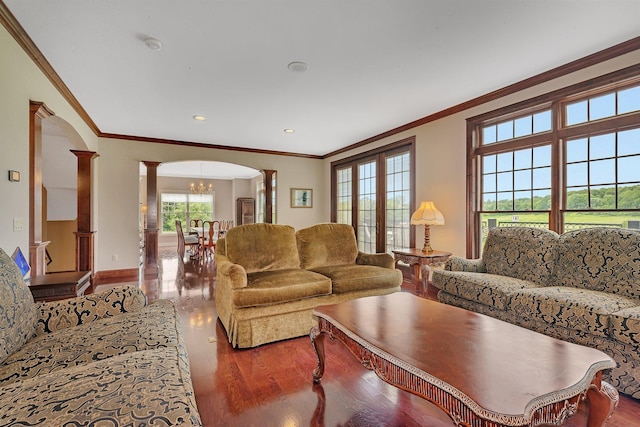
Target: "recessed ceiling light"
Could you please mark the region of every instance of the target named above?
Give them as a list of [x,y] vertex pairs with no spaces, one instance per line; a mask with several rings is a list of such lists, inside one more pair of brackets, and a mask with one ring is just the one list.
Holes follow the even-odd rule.
[[163,45],[161,41],[157,39],[150,37],[144,40],[144,41],[147,47],[151,49],[152,50],[157,50],[155,51],[161,50]]
[[283,132],[287,133],[292,134],[290,133],[295,133],[295,130],[293,129],[288,128],[283,130],[285,131]]
[[201,115],[194,115],[193,118],[194,120],[199,121],[205,121],[206,119],[206,117]]
[[293,62],[289,63],[287,67],[291,72],[302,73],[308,71],[309,67],[306,63],[297,61],[298,62]]

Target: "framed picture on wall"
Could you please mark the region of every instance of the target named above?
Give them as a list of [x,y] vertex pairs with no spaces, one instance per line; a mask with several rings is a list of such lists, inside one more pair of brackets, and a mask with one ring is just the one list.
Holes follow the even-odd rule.
[[307,189],[291,188],[291,208],[311,208],[313,204],[313,189]]

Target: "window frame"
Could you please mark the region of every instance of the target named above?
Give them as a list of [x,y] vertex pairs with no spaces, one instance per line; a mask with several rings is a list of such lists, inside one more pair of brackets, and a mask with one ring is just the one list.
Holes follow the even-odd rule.
[[[616,116],[611,116],[566,126],[566,105],[620,90],[640,84],[640,64],[639,64],[507,106],[467,119],[467,221],[466,256],[472,258],[480,257],[481,246],[481,224],[480,217],[483,212],[482,207],[482,160],[484,155],[512,152],[520,149],[551,145],[551,208],[540,212],[549,212],[549,229],[559,232],[564,228],[563,218],[566,211],[566,144],[567,140],[627,130],[640,127],[640,110]],[[546,109],[551,109],[551,131],[515,138],[502,142],[494,142],[486,145],[482,145],[482,131],[483,127],[522,117]],[[640,211],[640,209],[617,209],[614,211]]]
[[[411,136],[384,146],[335,161],[331,163],[331,222],[337,222],[337,172],[350,166],[352,171],[351,180],[352,187],[351,194],[351,224],[358,240],[358,184],[358,165],[371,161],[375,161],[377,182],[376,189],[376,198],[377,202],[376,211],[376,251],[382,251],[381,247],[386,249],[386,233],[380,232],[386,229],[386,203],[379,203],[386,200],[386,185],[382,181],[386,180],[386,158],[404,152],[409,152],[410,160],[409,184],[410,210],[409,216],[414,212],[416,207],[415,198],[415,175],[416,171],[415,136]],[[415,247],[415,225],[409,225],[409,247]]]
[[[187,200],[186,213],[186,222],[183,226],[183,229],[186,233],[189,227],[190,221],[190,211],[189,207],[190,203],[190,196],[197,195],[188,192],[172,191],[162,191],[158,200],[159,206],[158,213],[159,211],[159,218],[160,222],[158,226],[161,235],[175,235],[178,231],[164,231],[164,223],[163,198],[164,194],[171,195],[182,195],[186,196]],[[206,194],[207,196],[211,196],[211,217],[207,220],[213,220],[215,216],[215,191],[210,194]],[[203,195],[197,194],[199,196]]]

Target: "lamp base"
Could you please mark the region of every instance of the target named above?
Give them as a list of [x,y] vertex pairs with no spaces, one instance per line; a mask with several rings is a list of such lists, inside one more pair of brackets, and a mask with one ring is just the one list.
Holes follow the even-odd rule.
[[424,253],[430,253],[434,252],[430,244],[430,225],[426,224],[425,224],[424,229],[424,234],[425,232],[424,239],[424,245],[422,249],[423,254]]

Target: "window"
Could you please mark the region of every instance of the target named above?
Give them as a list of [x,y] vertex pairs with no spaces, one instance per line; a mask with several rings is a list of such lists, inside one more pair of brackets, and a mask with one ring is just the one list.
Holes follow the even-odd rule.
[[473,171],[471,204],[468,208],[474,221],[467,226],[470,244],[468,256],[479,256],[488,230],[496,226],[527,226],[548,228],[560,232],[595,226],[640,229],[640,77],[632,70],[616,72],[618,79],[606,76],[489,113],[468,120],[470,131],[468,166]]
[[414,169],[414,137],[356,156],[332,163],[332,221],[352,225],[356,232],[359,250],[370,253],[379,252],[390,252],[394,249],[406,249],[413,246],[414,233],[411,233],[410,216],[415,208],[413,191]]
[[214,194],[193,194],[161,193],[161,207],[162,233],[176,233],[175,220],[181,220],[185,234],[191,219],[208,220],[212,220],[213,216]]

